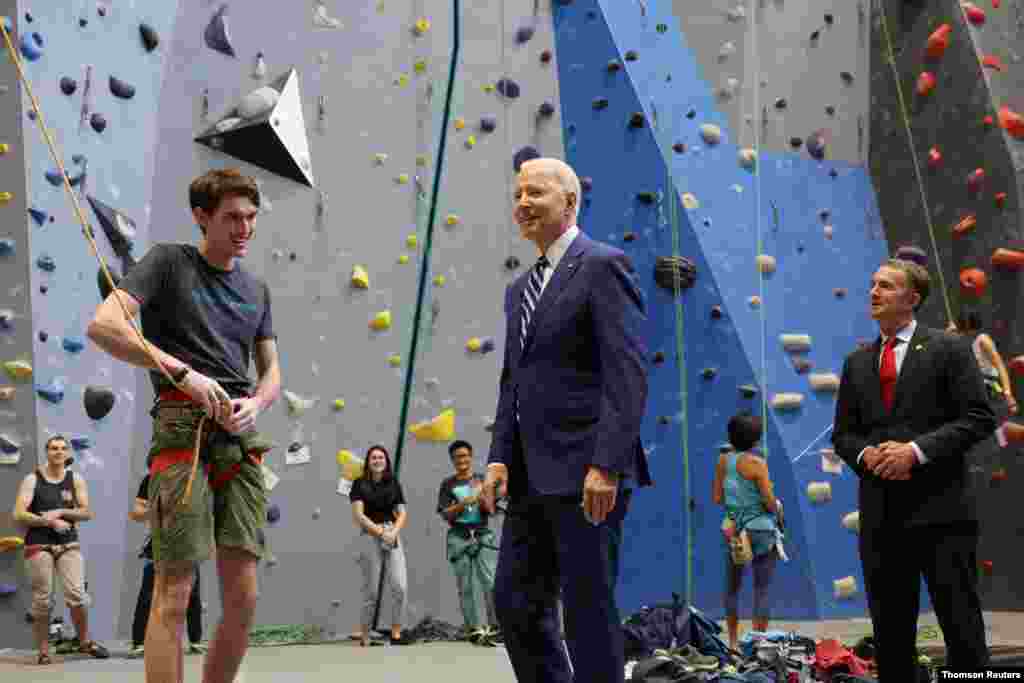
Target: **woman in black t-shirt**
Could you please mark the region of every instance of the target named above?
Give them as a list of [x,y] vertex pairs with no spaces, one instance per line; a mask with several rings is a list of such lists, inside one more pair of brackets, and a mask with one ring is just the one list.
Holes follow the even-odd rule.
[[400,484],[392,475],[389,454],[383,446],[375,445],[368,448],[363,473],[353,484],[350,494],[354,522],[360,531],[357,544],[356,560],[362,571],[363,581],[360,643],[364,646],[369,644],[369,634],[377,600],[377,590],[382,563],[386,563],[387,582],[392,600],[391,644],[406,645],[409,640],[402,637],[402,623],[406,605],[407,578],[404,548],[399,535],[407,520],[404,497]]

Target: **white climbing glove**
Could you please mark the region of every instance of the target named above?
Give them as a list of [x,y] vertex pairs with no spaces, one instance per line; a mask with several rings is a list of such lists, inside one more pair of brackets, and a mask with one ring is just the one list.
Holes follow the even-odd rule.
[[190,369],[182,381],[182,389],[197,403],[203,407],[212,420],[220,423],[232,415],[232,407],[230,398],[226,391],[215,381],[196,371]]

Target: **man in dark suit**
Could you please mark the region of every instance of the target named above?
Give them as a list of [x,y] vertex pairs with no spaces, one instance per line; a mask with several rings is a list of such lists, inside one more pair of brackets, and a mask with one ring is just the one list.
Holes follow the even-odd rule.
[[[615,598],[621,530],[631,494],[630,483],[651,484],[639,433],[647,396],[646,349],[642,337],[645,320],[644,302],[630,261],[622,251],[587,238],[576,225],[581,186],[572,168],[557,159],[537,159],[522,163],[517,180],[514,215],[523,236],[535,244],[542,258],[506,289],[507,329],[497,411],[481,504],[493,511],[495,494],[509,497],[495,579],[495,606],[509,656],[518,680],[523,683],[621,683],[624,679],[624,642]],[[556,602],[561,596],[568,657],[557,627]]]
[[969,347],[955,337],[917,324],[915,313],[929,293],[929,272],[917,264],[892,258],[872,276],[871,313],[880,327],[880,336],[872,346],[852,353],[845,361],[838,397],[833,439],[837,453],[859,477],[860,536],[859,547],[876,646],[877,661],[881,683],[910,683],[918,680],[915,650],[921,575],[925,580],[946,643],[948,664],[955,667],[981,667],[989,661],[977,583],[978,522],[969,490],[965,456],[972,446],[991,434],[996,425],[978,367]]

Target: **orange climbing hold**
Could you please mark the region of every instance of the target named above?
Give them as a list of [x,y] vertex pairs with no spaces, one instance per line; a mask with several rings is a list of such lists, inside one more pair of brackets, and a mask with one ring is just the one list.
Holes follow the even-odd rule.
[[917,83],[917,93],[921,96],[928,96],[935,87],[937,83],[935,75],[930,72],[925,71],[920,74]]
[[1019,270],[1024,269],[1024,252],[1001,248],[997,248],[993,253],[991,259],[992,267],[1010,270]]
[[1010,135],[1016,139],[1024,139],[1024,117],[1010,109],[1004,105],[999,109],[999,122],[1001,127]]
[[947,23],[937,28],[929,37],[927,41],[926,52],[928,58],[934,60],[940,59],[948,48],[950,44],[950,35],[953,27]]
[[928,163],[930,167],[934,169],[940,166],[943,158],[941,153],[937,147],[932,147],[929,152],[928,157]]
[[979,25],[984,24],[986,18],[986,14],[984,10],[971,2],[966,2],[962,4],[968,19],[972,24]]
[[983,295],[987,286],[987,276],[983,271],[977,268],[968,268],[961,271],[960,276],[961,290],[966,295],[970,295],[979,297]]
[[975,228],[977,224],[976,215],[972,214],[965,217],[956,224],[953,228],[953,237],[960,237],[968,233]]
[[1005,65],[999,57],[995,55],[987,55],[983,57],[982,62],[983,66],[995,69],[1002,72],[1005,68]]
[[991,481],[998,482],[1005,481],[1008,477],[1007,471],[1003,468],[1000,468],[993,471],[991,475]]

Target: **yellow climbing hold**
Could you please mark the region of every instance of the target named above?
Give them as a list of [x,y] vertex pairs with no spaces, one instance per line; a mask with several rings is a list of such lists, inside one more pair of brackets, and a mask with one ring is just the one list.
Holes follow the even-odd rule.
[[457,131],[460,131],[464,129],[466,125],[465,118],[459,117],[454,120],[454,126]]
[[7,143],[0,143],[0,154],[5,154],[9,152],[10,148],[9,144]]
[[4,369],[11,378],[17,380],[29,379],[32,375],[32,367],[28,362],[20,360],[15,361],[9,361],[4,363]]
[[691,210],[697,209],[700,207],[700,203],[694,195],[690,193],[684,193],[682,196],[682,201],[685,208]]
[[374,156],[375,163],[379,165],[384,164],[387,160],[389,156],[385,153],[376,153]]
[[425,18],[421,18],[415,22],[414,28],[414,32],[418,35],[422,36],[424,34],[430,29],[431,24],[429,20]]
[[472,337],[467,341],[466,345],[466,349],[471,352],[475,352],[479,351],[482,345],[481,340],[477,337]]
[[427,61],[423,59],[419,59],[414,64],[414,72],[419,75],[421,75],[425,73],[427,69]]
[[429,421],[417,423],[409,427],[409,431],[417,438],[422,440],[448,442],[454,437],[455,431],[455,414],[453,409],[446,409],[436,417]]
[[337,454],[336,459],[341,469],[341,476],[346,480],[354,481],[362,475],[364,467],[364,461],[348,450],[342,449]]
[[488,83],[483,86],[483,91],[486,93],[492,93],[496,90],[496,86],[492,83]]
[[23,546],[24,542],[23,538],[16,536],[8,536],[0,538],[0,552],[6,551],[15,550]]
[[396,176],[396,183],[403,185],[409,183],[409,175],[404,173]]
[[6,204],[13,199],[13,194],[5,191],[6,192],[0,192],[0,203]]
[[369,324],[372,329],[379,331],[389,329],[391,326],[391,314],[389,310],[385,310],[375,315]]
[[389,364],[393,367],[399,367],[401,364],[401,356],[397,354],[391,354],[388,359]]
[[477,141],[475,135],[470,135],[465,142],[465,146],[470,149],[474,147]]
[[416,165],[419,167],[426,167],[428,163],[427,155],[419,154],[416,158]]
[[405,87],[409,82],[409,78],[407,74],[402,73],[397,76],[394,81],[394,85],[401,87]]
[[409,261],[409,256],[405,254],[401,254],[398,259],[398,263],[404,265],[408,263]]
[[340,398],[334,400],[333,404],[333,408],[337,411],[343,410],[345,407],[345,400]]
[[368,289],[369,285],[369,277],[365,268],[360,265],[355,265],[352,272],[351,281],[352,286],[361,289]]
[[415,248],[418,243],[418,236],[414,233],[412,233],[407,236],[406,241],[406,246],[409,248]]
[[449,226],[453,226],[459,224],[459,217],[454,214],[449,214],[446,219],[446,224]]
[[444,286],[446,282],[446,279],[444,275],[437,275],[433,280],[434,285],[440,287]]

